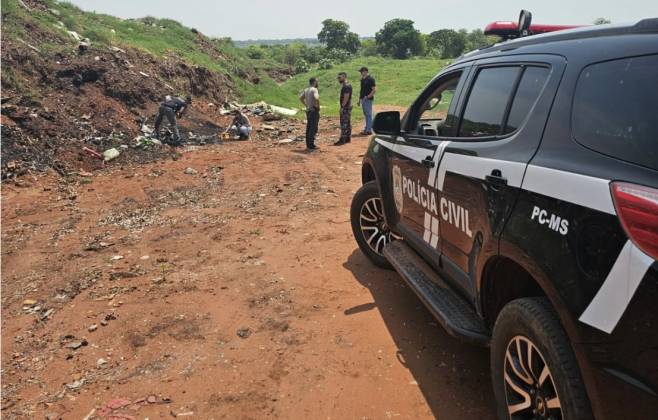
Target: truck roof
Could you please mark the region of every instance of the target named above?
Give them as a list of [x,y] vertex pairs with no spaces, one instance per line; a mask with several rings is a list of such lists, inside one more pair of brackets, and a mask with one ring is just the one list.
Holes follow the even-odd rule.
[[489,54],[506,51],[520,50],[524,53],[566,54],[576,43],[570,41],[578,41],[578,49],[582,52],[582,42],[591,39],[598,39],[606,37],[616,37],[627,35],[658,34],[658,18],[648,18],[636,22],[621,24],[611,24],[587,26],[528,36],[498,43],[485,48],[467,53],[455,60],[454,65],[475,59]]

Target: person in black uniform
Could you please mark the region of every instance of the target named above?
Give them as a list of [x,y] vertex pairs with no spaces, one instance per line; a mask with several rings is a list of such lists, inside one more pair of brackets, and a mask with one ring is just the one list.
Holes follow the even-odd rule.
[[163,118],[166,117],[169,124],[172,129],[174,138],[173,139],[174,145],[179,145],[181,142],[181,138],[177,122],[177,117],[180,118],[184,113],[192,102],[192,98],[188,95],[185,100],[179,97],[173,97],[167,96],[164,102],[161,103],[155,123],[155,137],[159,139],[160,135],[160,128]]

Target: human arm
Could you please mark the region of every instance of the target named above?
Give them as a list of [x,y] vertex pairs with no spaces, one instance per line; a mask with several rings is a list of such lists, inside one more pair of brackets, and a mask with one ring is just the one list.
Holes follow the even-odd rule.
[[298,97],[301,103],[306,107],[305,98],[305,94],[303,90],[302,93],[298,96],[300,97]]
[[371,90],[370,94],[367,95],[367,99],[369,99],[369,100],[373,98],[375,94],[377,89],[376,85],[373,84],[373,86]]

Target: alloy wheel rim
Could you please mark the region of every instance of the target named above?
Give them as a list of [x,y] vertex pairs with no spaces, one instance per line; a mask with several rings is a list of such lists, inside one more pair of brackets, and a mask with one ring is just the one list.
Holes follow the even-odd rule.
[[393,240],[399,238],[391,232],[385,221],[383,210],[383,201],[378,197],[374,197],[365,201],[361,207],[359,218],[361,232],[370,249],[379,255],[383,255],[383,247]]
[[563,416],[561,404],[552,374],[541,352],[529,338],[521,336],[515,336],[509,342],[505,354],[504,371],[504,382],[508,414],[511,420],[562,420]]

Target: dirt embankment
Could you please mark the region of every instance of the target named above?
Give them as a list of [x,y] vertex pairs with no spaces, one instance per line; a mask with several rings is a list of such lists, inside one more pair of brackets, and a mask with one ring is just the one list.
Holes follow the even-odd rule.
[[[182,124],[186,131],[216,133],[217,128],[208,126],[217,115],[218,110],[226,101],[235,99],[235,77],[240,78],[249,83],[258,83],[259,78],[253,69],[243,69],[232,75],[189,64],[171,52],[160,58],[136,49],[112,47],[94,43],[82,49],[77,49],[77,43],[62,30],[58,33],[53,33],[30,21],[24,21],[25,34],[18,38],[2,32],[2,179],[51,168],[62,174],[85,167],[82,148],[87,147],[102,151],[106,148],[132,144],[134,137],[139,134],[140,121],[148,118],[151,125],[159,103],[168,95],[193,95],[196,106]],[[197,33],[198,46],[211,57],[230,66],[204,36]],[[142,161],[154,158],[152,153],[137,153],[131,150],[126,156],[132,161]],[[38,1],[27,1],[27,7],[32,11],[45,9],[45,5]],[[2,20],[9,19],[3,12]]]

